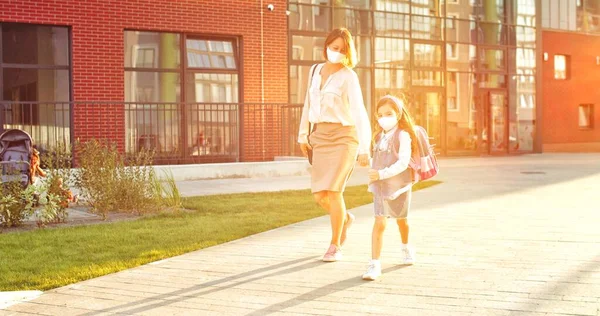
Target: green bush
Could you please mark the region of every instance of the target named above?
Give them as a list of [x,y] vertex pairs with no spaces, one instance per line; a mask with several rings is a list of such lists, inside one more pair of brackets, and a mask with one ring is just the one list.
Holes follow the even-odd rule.
[[153,159],[153,153],[144,151],[126,159],[119,153],[115,145],[95,140],[77,144],[77,150],[80,168],[76,182],[81,191],[81,195],[89,204],[95,212],[106,218],[109,212],[119,211],[140,214],[157,210],[158,205],[156,203],[157,198],[156,191],[153,185],[154,169],[150,166]]
[[20,182],[14,181],[0,184],[0,225],[7,227],[19,226],[22,225],[23,221],[33,214],[34,209],[36,202],[35,188],[31,186],[24,188]]

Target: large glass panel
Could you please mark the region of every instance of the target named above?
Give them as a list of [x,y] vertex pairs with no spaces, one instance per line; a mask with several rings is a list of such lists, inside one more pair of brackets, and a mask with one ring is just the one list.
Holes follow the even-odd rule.
[[398,37],[410,37],[410,16],[407,14],[403,14],[383,12],[375,12],[375,23],[374,25],[376,34],[381,36]]
[[414,65],[417,67],[442,67],[442,46],[440,45],[429,44],[419,43],[413,43],[413,49]]
[[150,102],[154,103],[161,102],[181,102],[180,89],[180,77],[179,73],[163,72],[151,72],[125,71],[125,102]]
[[479,87],[484,88],[506,88],[506,77],[505,75],[495,74],[485,73],[479,75]]
[[294,35],[292,38],[292,58],[295,60],[303,60],[319,62],[325,60],[323,55],[325,39],[324,37],[302,36],[298,36]]
[[511,91],[509,110],[509,129],[510,149],[512,152],[525,151],[533,151],[533,144],[535,136],[536,90],[534,76],[518,76],[515,78],[516,84],[516,91]]
[[69,43],[68,28],[64,27],[38,26],[39,25],[2,23],[2,46],[1,59],[3,63],[69,66]]
[[229,41],[218,41],[198,39],[186,39],[187,63],[187,67],[194,68],[204,68],[227,69],[237,69],[236,60],[233,47],[233,43]]
[[363,10],[339,9],[335,9],[334,12],[333,28],[343,27],[347,28],[353,35],[359,35],[363,34],[366,35],[371,33],[372,24],[371,21],[371,12]]
[[387,94],[397,94],[403,91],[409,87],[409,71],[397,69],[375,69],[375,83],[376,93],[375,98],[377,99]]
[[238,74],[219,74],[197,73],[188,73],[186,79],[186,101],[196,103],[238,103]]
[[454,154],[467,153],[471,153],[477,150],[477,114],[474,103],[474,74],[466,73],[449,72],[447,76],[447,101],[446,128],[447,150]]
[[475,27],[475,22],[467,20],[460,20],[456,18],[447,18],[445,21],[445,34],[447,42],[453,42],[470,43],[476,39],[476,33],[474,29]]
[[417,125],[423,126],[427,131],[429,136],[432,138],[431,143],[434,144],[441,144],[441,111],[443,102],[442,97],[442,93],[429,91],[416,91],[413,96],[413,101],[409,110]]
[[46,102],[61,101],[66,102],[70,101],[69,70],[37,69],[9,68],[3,68],[3,100],[33,102],[39,101]]
[[475,55],[476,53],[476,46],[472,45],[461,44],[451,43],[446,43],[446,65],[448,70],[468,71],[472,70],[476,61]]
[[151,149],[156,151],[157,155],[173,153],[180,151],[180,130],[181,122],[180,105],[170,103],[168,104],[127,104],[125,112],[125,140],[126,150],[129,154],[144,149]]
[[447,10],[449,15],[455,14],[459,14],[461,18],[468,18],[469,15],[474,19],[482,21],[503,23],[506,18],[506,8],[505,4],[506,0],[447,0]]
[[371,105],[372,97],[372,93],[371,88],[372,84],[371,77],[371,69],[365,68],[355,68],[359,81],[361,88],[362,93],[365,106],[369,114],[369,117],[371,117],[372,109],[372,103]]
[[579,31],[593,33],[600,33],[600,1],[596,0],[589,0],[587,1],[578,1],[578,7],[577,28]]
[[506,72],[506,58],[504,50],[488,49],[481,49],[480,69],[490,71],[495,71]]
[[309,73],[311,66],[290,65],[290,102],[293,104],[303,104],[304,102],[307,89]]
[[506,152],[507,147],[506,140],[506,98],[505,94],[501,93],[490,92],[490,108],[491,116],[490,137],[491,135],[490,144],[491,145],[490,150],[493,152],[500,152],[498,153]]
[[442,75],[442,71],[412,71],[412,85],[417,86],[440,86],[443,84]]
[[374,62],[377,67],[407,67],[410,60],[410,40],[391,38],[385,38],[377,37],[375,40],[375,58]]
[[363,36],[354,36],[354,41],[357,53],[358,62],[358,66],[371,66],[372,59],[371,48],[371,37]]
[[238,104],[194,104],[187,106],[187,147],[188,153],[192,156],[217,155],[236,155],[238,148]]
[[432,16],[441,16],[443,13],[444,1],[434,0],[412,0],[411,11],[413,15]]
[[426,16],[412,16],[411,33],[412,38],[419,39],[442,40],[444,32],[443,33],[442,25],[445,20],[441,18],[432,17]]
[[512,52],[514,57],[510,59],[512,61],[509,66],[509,72],[514,74],[514,73],[522,75],[534,75],[536,68],[536,57],[534,49],[518,48],[514,49],[509,49],[509,52]]
[[332,0],[332,4],[337,7],[349,7],[361,9],[369,9],[371,6],[371,0]]
[[531,48],[535,48],[536,46],[536,32],[535,28],[517,26],[516,29],[516,46],[523,47]]
[[125,41],[125,68],[151,68],[174,69],[179,68],[180,64],[180,35],[172,33],[142,32],[138,31],[124,31]]
[[289,7],[290,14],[288,19],[289,23],[289,28],[292,30],[316,31],[323,32],[327,32],[331,30],[331,8],[320,6],[303,5],[295,4],[290,4]]
[[480,44],[493,45],[505,45],[507,42],[509,28],[505,24],[501,24],[492,22],[479,22],[478,25],[481,29],[483,35],[483,39],[477,42]]
[[383,11],[401,13],[409,13],[410,11],[410,5],[409,0],[374,0],[375,2],[375,9],[379,11]]

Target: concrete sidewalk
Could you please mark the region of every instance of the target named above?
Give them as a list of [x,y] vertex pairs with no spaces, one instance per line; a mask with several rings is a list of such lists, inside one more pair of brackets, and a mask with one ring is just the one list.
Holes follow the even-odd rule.
[[[355,209],[357,221],[350,233],[343,261],[326,265],[319,260],[328,245],[329,235],[328,217],[323,217],[284,227],[235,241],[47,292],[39,298],[0,310],[0,315],[367,315],[600,315],[600,202],[598,186],[600,182],[600,155],[533,155],[518,157],[444,160],[439,178],[443,184],[415,193],[411,213],[411,242],[417,249],[417,264],[409,267],[396,265],[400,257],[398,232],[391,222],[386,232],[383,256],[384,276],[377,282],[365,282],[360,279],[370,255],[371,205]],[[258,191],[309,187],[308,178],[299,177],[297,181],[278,179],[260,181],[244,179],[210,180],[189,184],[189,195],[211,194],[217,185],[222,186],[221,193],[232,193],[244,190]]]

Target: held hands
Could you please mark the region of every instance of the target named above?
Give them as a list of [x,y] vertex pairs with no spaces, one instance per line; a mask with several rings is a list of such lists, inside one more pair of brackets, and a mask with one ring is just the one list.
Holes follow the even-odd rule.
[[312,147],[307,143],[300,143],[300,148],[302,152],[304,157],[308,157],[308,150],[312,149]]
[[369,165],[369,155],[367,154],[362,154],[358,155],[358,161],[360,166],[364,167]]
[[373,169],[369,169],[368,174],[370,182],[372,182],[376,181],[380,179],[378,170]]

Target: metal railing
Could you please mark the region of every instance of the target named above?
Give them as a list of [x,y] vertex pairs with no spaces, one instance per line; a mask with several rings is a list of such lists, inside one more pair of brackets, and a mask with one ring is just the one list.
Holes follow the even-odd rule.
[[145,149],[155,150],[155,164],[174,164],[249,161],[270,161],[276,156],[299,156],[300,152],[296,142],[301,113],[301,105],[278,104],[198,103],[80,102],[22,102],[0,101],[0,131],[10,129],[20,129],[30,133],[36,146],[41,150],[49,150],[62,144],[72,144],[75,140],[108,139],[116,143],[118,148],[126,154],[134,154]]

